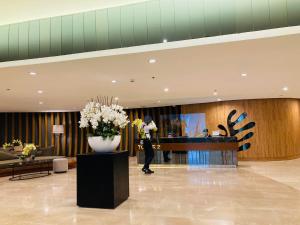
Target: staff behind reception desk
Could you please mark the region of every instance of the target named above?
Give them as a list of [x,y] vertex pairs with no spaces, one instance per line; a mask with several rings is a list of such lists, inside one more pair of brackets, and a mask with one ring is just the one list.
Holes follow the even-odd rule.
[[[190,165],[213,166],[236,167],[238,164],[237,154],[238,148],[238,143],[236,137],[223,137],[220,136],[216,137],[163,137],[153,141],[153,148],[155,152],[155,156],[153,160],[153,164],[186,164]],[[137,153],[137,159],[139,164],[142,164],[144,161],[144,156],[143,147],[138,140],[135,143],[135,149]],[[167,154],[164,154],[165,151],[170,152]],[[167,155],[169,160],[166,160],[166,155]]]

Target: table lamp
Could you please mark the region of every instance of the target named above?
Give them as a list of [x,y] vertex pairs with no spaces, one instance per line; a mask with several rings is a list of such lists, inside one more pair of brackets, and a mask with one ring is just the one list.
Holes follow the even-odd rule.
[[[56,145],[57,144],[54,144],[55,146],[54,146],[56,150],[57,152],[57,154],[59,154],[60,146],[60,134],[63,134],[64,132],[64,125],[53,125],[53,128],[52,133],[56,135],[58,138],[58,149],[56,149],[57,146]],[[53,142],[56,143],[56,142],[57,141]]]

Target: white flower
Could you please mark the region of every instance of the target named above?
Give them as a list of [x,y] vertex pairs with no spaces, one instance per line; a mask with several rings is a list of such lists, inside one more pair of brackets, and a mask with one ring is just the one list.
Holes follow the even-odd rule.
[[95,129],[99,126],[99,122],[102,122],[106,124],[112,124],[118,129],[122,129],[126,127],[126,126],[129,122],[128,117],[123,109],[123,107],[115,104],[113,104],[110,106],[102,105],[98,103],[92,101],[87,103],[85,107],[81,112],[81,118],[79,122],[80,126],[80,128],[86,128],[90,126],[94,129]]

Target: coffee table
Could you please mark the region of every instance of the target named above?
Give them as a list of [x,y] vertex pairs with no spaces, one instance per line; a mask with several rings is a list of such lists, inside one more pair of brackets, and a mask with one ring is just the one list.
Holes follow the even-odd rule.
[[[41,157],[37,157],[33,160],[28,161],[24,161],[19,159],[11,160],[9,160],[8,166],[12,169],[11,178],[8,179],[12,181],[30,179],[47,176],[51,175],[50,171],[52,167],[53,160],[61,157],[53,156],[43,156]],[[34,169],[38,169],[38,172],[28,172],[28,170],[26,170],[26,168],[34,167]]]

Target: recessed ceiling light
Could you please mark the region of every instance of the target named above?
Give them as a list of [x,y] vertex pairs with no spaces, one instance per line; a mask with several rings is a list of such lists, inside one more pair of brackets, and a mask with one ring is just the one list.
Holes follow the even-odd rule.
[[41,105],[44,103],[41,101],[38,103]]
[[120,99],[117,97],[114,98],[116,102],[117,101]]
[[160,103],[162,101],[159,100],[156,102]]
[[117,81],[116,80],[112,80],[112,83],[116,83]]
[[241,76],[243,77],[247,77],[247,74],[246,73],[242,73]]
[[217,90],[214,90],[213,95],[215,96],[219,95],[218,94]]
[[167,39],[163,39],[163,43],[167,43],[169,41]]
[[222,99],[220,98],[218,98],[217,101],[222,101]]
[[149,63],[152,64],[156,63],[156,59],[149,59]]
[[38,94],[42,94],[43,92],[43,90],[38,90],[37,92]]
[[164,92],[168,92],[170,90],[168,88],[164,88]]
[[38,75],[37,74],[37,73],[33,71],[32,71],[28,73],[32,76]]
[[285,86],[281,89],[284,91],[288,91],[289,90],[287,86]]

